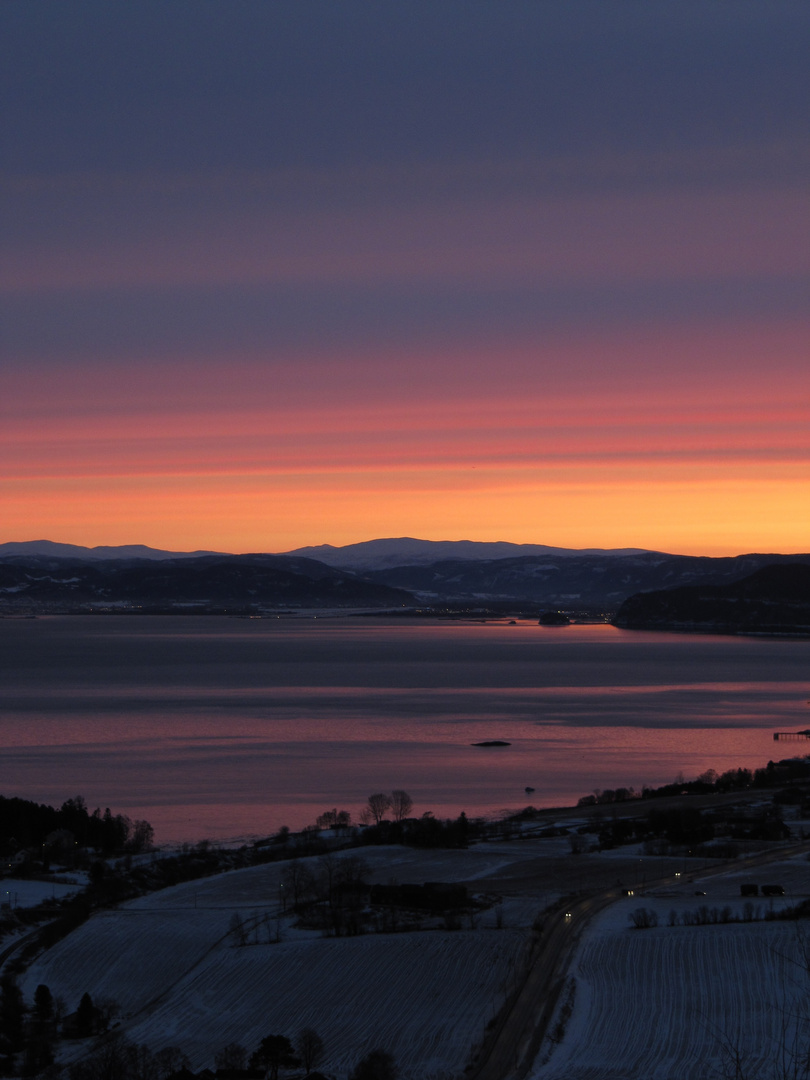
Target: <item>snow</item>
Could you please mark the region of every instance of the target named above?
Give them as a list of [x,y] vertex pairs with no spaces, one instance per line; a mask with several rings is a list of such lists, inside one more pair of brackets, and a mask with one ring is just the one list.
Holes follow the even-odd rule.
[[[305,1026],[316,1028],[328,1050],[323,1069],[344,1076],[367,1050],[381,1045],[395,1056],[405,1080],[448,1080],[457,1077],[512,985],[528,940],[531,922],[548,897],[506,898],[501,929],[494,910],[485,911],[456,931],[440,929],[328,939],[316,931],[293,928],[291,917],[278,921],[280,875],[288,864],[281,862],[224,874],[163,890],[96,915],[41,957],[27,972],[22,987],[27,1001],[42,982],[72,1010],[87,990],[94,999],[114,998],[122,1006],[122,1031],[155,1050],[174,1044],[187,1053],[195,1070],[213,1065],[214,1053],[233,1040],[252,1050],[265,1035],[276,1032],[293,1036]],[[373,848],[336,853],[332,858],[361,857],[369,868],[369,881],[476,880],[484,893],[487,875],[523,858],[535,841],[475,846],[461,851]],[[246,946],[236,946],[228,927],[235,911],[248,925],[259,924]],[[268,942],[280,925],[281,942]],[[318,858],[307,860],[316,871]]]
[[[745,901],[738,888],[742,881],[783,884],[789,896],[751,901],[762,915],[810,895],[810,869],[804,856],[763,868],[699,877],[674,888],[626,898],[606,909],[587,930],[570,973],[575,983],[574,1008],[561,1044],[549,1054],[548,1043],[535,1064],[529,1080],[703,1080],[707,1075],[723,1075],[731,1051],[742,1053],[747,1075],[762,1075],[781,1046],[795,1037],[797,1016],[807,1024],[806,1005],[810,976],[798,959],[807,943],[805,923],[766,921],[698,926],[668,925],[669,911],[676,911],[680,924],[684,911],[727,906],[741,914]],[[658,913],[658,928],[631,930],[628,915],[642,905]]]
[[577,988],[573,1015],[562,1043],[547,1065],[532,1074],[543,1080],[701,1080],[715,1071],[720,1076],[726,1048],[737,1044],[750,1061],[753,1076],[770,1060],[779,1044],[782,1019],[801,1006],[808,987],[807,976],[790,958],[795,949],[795,927],[771,922],[738,925],[614,931],[593,935],[584,947],[573,972]]
[[9,904],[11,908],[26,908],[35,906],[46,900],[54,898],[60,899],[75,893],[83,886],[81,882],[72,883],[24,879],[4,878],[0,880],[0,904]]
[[392,1053],[407,1077],[448,1078],[456,1076],[500,1002],[526,935],[519,931],[480,930],[369,936],[218,948],[198,968],[177,983],[161,1003],[127,1029],[132,1038],[154,1046],[176,1044],[188,1054],[195,1068],[210,1065],[217,1050],[234,1039],[252,1048],[269,1032],[294,1033],[307,1026],[317,1029],[327,1047],[326,1069],[345,1075],[361,1055],[378,1045]]
[[120,909],[100,912],[54,947],[29,969],[22,984],[26,998],[30,999],[38,983],[46,983],[54,994],[63,998],[69,1010],[75,1009],[82,995],[88,991],[93,998],[115,998],[126,1014],[142,1009],[177,979],[200,963],[206,954],[226,937],[230,915],[221,911],[203,911],[192,919],[187,912],[135,911],[125,904]]
[[[482,890],[486,891],[486,877],[536,854],[556,854],[557,838],[546,841],[525,841],[481,844],[458,850],[423,850],[404,847],[380,847],[356,848],[334,853],[330,859],[360,858],[369,871],[363,876],[370,884],[391,882],[459,881],[479,883]],[[149,908],[225,907],[231,910],[263,909],[277,902],[281,874],[289,864],[282,861],[187,883],[146,896],[127,905],[130,909]],[[320,860],[315,857],[301,860],[317,872]]]
[[[265,1035],[316,1028],[326,1044],[325,1072],[344,1076],[371,1047],[382,1046],[395,1056],[405,1080],[448,1080],[459,1077],[520,970],[534,917],[557,895],[551,891],[507,896],[454,932],[442,927],[409,932],[326,939],[317,930],[297,928],[279,913],[281,875],[290,863],[278,862],[186,883],[97,914],[31,965],[21,985],[27,1001],[42,982],[72,1010],[87,990],[97,999],[113,998],[122,1005],[121,1031],[156,1051],[173,1044],[188,1054],[194,1070],[213,1065],[214,1053],[233,1040],[252,1050]],[[575,988],[573,1010],[560,1045],[542,1049],[529,1080],[697,1080],[722,1072],[724,1047],[739,1046],[755,1069],[778,1047],[784,1019],[796,1011],[810,988],[806,972],[794,962],[801,924],[764,920],[764,916],[810,894],[810,865],[804,855],[753,870],[687,866],[679,882],[624,898],[604,910],[586,930],[571,967]],[[369,882],[467,881],[483,896],[490,876],[534,857],[560,857],[568,838],[508,840],[457,851],[377,847],[333,853],[328,859],[362,858]],[[696,926],[683,926],[683,914],[704,907],[745,912],[740,883],[783,884],[787,896],[751,900],[763,921]],[[641,905],[658,913],[657,929],[632,930],[628,916]],[[234,912],[251,928],[248,945],[238,946],[229,930]],[[317,872],[320,858],[303,859]],[[674,910],[678,925],[667,925]]]

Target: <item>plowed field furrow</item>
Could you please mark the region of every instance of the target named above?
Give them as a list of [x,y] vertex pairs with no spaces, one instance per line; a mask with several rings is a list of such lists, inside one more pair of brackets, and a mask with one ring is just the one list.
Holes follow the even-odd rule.
[[89,990],[94,998],[114,998],[126,1013],[136,1011],[162,992],[202,959],[228,929],[228,913],[219,912],[200,914],[190,921],[187,913],[169,914],[108,912],[96,915],[53,948],[27,972],[23,988],[29,999],[39,982],[45,983],[73,1009],[83,994]]
[[381,1044],[394,1054],[405,1075],[434,1080],[457,1075],[492,1012],[504,974],[525,940],[523,933],[479,931],[378,936],[217,950],[177,986],[169,997],[132,1026],[129,1036],[157,1048],[169,1041],[187,1050],[195,1068],[211,1064],[215,1051],[234,1039],[251,1048],[270,1032],[293,1034],[307,1025],[316,1028],[327,1044],[329,1072],[346,1073],[364,1051]]
[[795,952],[794,932],[786,925],[754,924],[743,926],[717,926],[604,933],[585,942],[575,975],[582,985],[565,1040],[546,1066],[537,1070],[537,1080],[604,1080],[615,1075],[625,1080],[702,1080],[712,1068],[721,1069],[724,1047],[738,1046],[752,1063],[771,1059],[782,1041],[784,1019],[806,1000],[810,979],[786,958]]

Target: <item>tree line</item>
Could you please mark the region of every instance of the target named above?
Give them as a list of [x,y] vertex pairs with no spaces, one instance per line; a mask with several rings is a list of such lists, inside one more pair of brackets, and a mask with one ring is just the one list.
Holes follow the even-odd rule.
[[[83,994],[74,1013],[67,1012],[65,1002],[53,996],[47,984],[37,985],[31,1006],[27,1006],[14,978],[6,975],[0,984],[0,1076],[37,1076],[54,1064],[56,1045],[60,1039],[83,1040],[105,1034],[121,1012],[117,1002],[104,1000],[94,1001],[89,993]],[[191,1068],[189,1059],[179,1048],[170,1046],[156,1053],[114,1034],[99,1050],[70,1067],[69,1080],[161,1080]],[[271,1080],[277,1080],[279,1069],[303,1066],[308,1077],[324,1057],[325,1043],[313,1028],[301,1029],[293,1041],[283,1035],[268,1035],[251,1054],[236,1042],[228,1045],[214,1057],[216,1069],[224,1071],[260,1070]]]
[[761,788],[771,788],[798,781],[810,779],[810,756],[768,762],[766,766],[753,771],[746,768],[730,769],[720,773],[711,767],[692,780],[685,780],[682,775],[672,782],[655,788],[645,785],[639,793],[632,787],[621,787],[614,789],[597,789],[591,794],[582,796],[576,805],[583,807],[623,802],[638,798],[651,799],[693,794],[723,793]]
[[9,798],[0,796],[0,856],[11,857],[21,850],[36,849],[45,863],[74,857],[77,849],[91,848],[108,856],[125,851],[136,853],[150,848],[154,839],[154,829],[146,820],[133,820],[123,814],[113,814],[108,807],[102,812],[99,807],[90,813],[83,796],[67,799],[59,809],[16,797]]
[[[0,1004],[8,1013],[14,1012],[19,1033],[13,1049],[0,1055],[0,1075],[34,1077],[54,1068],[54,1047],[60,1031],[70,1021],[70,1037],[83,1039],[102,1033],[98,1020],[101,1010],[93,1004],[89,994],[83,996],[75,1013],[64,1018],[62,1004],[54,1000],[47,986],[41,985],[36,988],[33,1006],[26,1011],[19,992],[10,998],[6,988]],[[178,1046],[167,1046],[155,1052],[145,1045],[132,1042],[122,1034],[114,1033],[106,1038],[94,1051],[69,1066],[67,1073],[69,1080],[163,1080],[194,1075],[188,1056]],[[322,1074],[314,1072],[326,1056],[326,1044],[314,1028],[304,1027],[292,1039],[282,1034],[271,1034],[263,1038],[251,1054],[239,1043],[231,1042],[215,1054],[214,1063],[217,1076],[232,1076],[250,1071],[269,1080],[278,1080],[280,1070],[303,1069],[306,1077],[322,1079]],[[392,1055],[378,1046],[358,1059],[348,1080],[398,1080],[399,1070]],[[9,1039],[3,1032],[0,1036],[0,1046],[8,1051]]]
[[[402,844],[419,847],[464,848],[481,832],[481,825],[469,820],[463,811],[456,819],[438,819],[430,810],[417,817],[411,816],[415,804],[409,793],[402,789],[395,789],[391,793],[377,792],[369,795],[359,814],[359,821],[363,828],[354,830],[353,839],[360,844]],[[315,830],[333,829],[345,832],[352,828],[351,812],[335,808],[326,811],[316,818]],[[283,830],[288,838],[290,830]]]
[[120,1012],[117,1002],[105,999],[94,1002],[88,992],[82,996],[74,1012],[69,1013],[63,1000],[53,996],[48,986],[42,983],[36,987],[31,1005],[27,1006],[13,975],[7,972],[0,983],[0,1075],[30,1077],[38,1075],[54,1064],[56,1043],[61,1039],[83,1039],[105,1033]]

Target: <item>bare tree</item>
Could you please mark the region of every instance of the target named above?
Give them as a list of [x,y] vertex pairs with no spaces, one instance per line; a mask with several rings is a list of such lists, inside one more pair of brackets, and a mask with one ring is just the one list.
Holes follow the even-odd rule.
[[154,1056],[154,1060],[161,1077],[165,1079],[175,1073],[185,1069],[190,1069],[190,1061],[186,1054],[176,1046],[168,1046],[157,1052]]
[[96,1052],[72,1064],[68,1071],[69,1080],[139,1080],[160,1080],[161,1070],[154,1055],[146,1046],[133,1043],[118,1034],[104,1041]]
[[363,881],[369,870],[368,864],[361,856],[349,854],[341,858],[339,862],[338,877],[340,882],[352,885],[356,885]]
[[115,998],[100,998],[96,1000],[95,1005],[101,1025],[105,1031],[109,1029],[112,1024],[121,1014],[121,1005]]
[[[313,885],[313,875],[308,866],[296,859],[292,859],[285,867],[281,876],[281,885],[286,895],[291,895],[293,906],[296,909],[312,891]],[[284,905],[286,911],[286,899]]]
[[331,910],[333,905],[334,895],[334,888],[338,878],[339,868],[338,861],[330,851],[319,857],[318,861],[321,871],[321,875],[315,882],[316,895],[319,900],[326,900]]
[[658,913],[653,909],[649,909],[642,907],[636,909],[627,916],[635,929],[643,929],[654,928],[658,926]]
[[320,1062],[323,1058],[325,1049],[323,1041],[313,1028],[304,1028],[298,1034],[295,1040],[295,1048],[308,1075]]
[[413,800],[405,790],[397,789],[392,792],[391,805],[392,810],[395,821],[400,822],[409,816],[413,808]]
[[132,832],[128,840],[127,845],[128,850],[138,853],[150,850],[152,848],[154,839],[154,830],[151,824],[145,820],[135,820],[132,824]]
[[570,848],[572,854],[581,854],[587,851],[589,846],[589,841],[587,837],[578,833],[571,833],[568,837]]
[[245,1070],[247,1059],[247,1051],[242,1045],[232,1041],[215,1054],[215,1065],[218,1070]]
[[338,828],[343,828],[349,826],[351,822],[351,816],[349,812],[344,810],[338,811],[335,807],[334,809],[326,811],[316,818],[316,824],[319,829]]
[[382,793],[376,793],[369,796],[367,802],[367,808],[371,816],[374,820],[375,824],[379,824],[383,819],[388,810],[392,808],[392,798],[388,794]]
[[231,917],[229,925],[229,931],[235,944],[239,946],[245,946],[248,940],[247,929],[241,917],[238,912],[234,912]]
[[[810,951],[807,938],[798,920],[795,924],[796,940],[795,947],[789,955],[773,949],[774,955],[796,967],[800,973],[795,979],[788,977],[770,1007],[779,1025],[778,1035],[768,1048],[768,1061],[765,1065],[760,1059],[760,1047],[753,1048],[745,1037],[745,1028],[739,1025],[733,1030],[724,1030],[704,1019],[703,1024],[716,1040],[721,1059],[720,1074],[724,1080],[810,1080],[810,1016],[806,1004],[807,977],[810,973]],[[790,982],[799,993],[797,1003],[787,991]]]

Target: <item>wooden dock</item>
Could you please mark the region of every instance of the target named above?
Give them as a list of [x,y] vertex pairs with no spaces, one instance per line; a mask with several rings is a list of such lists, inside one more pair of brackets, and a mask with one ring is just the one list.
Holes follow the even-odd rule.
[[804,730],[806,731],[788,732],[774,732],[773,737],[775,741],[804,741],[810,739],[810,730]]

